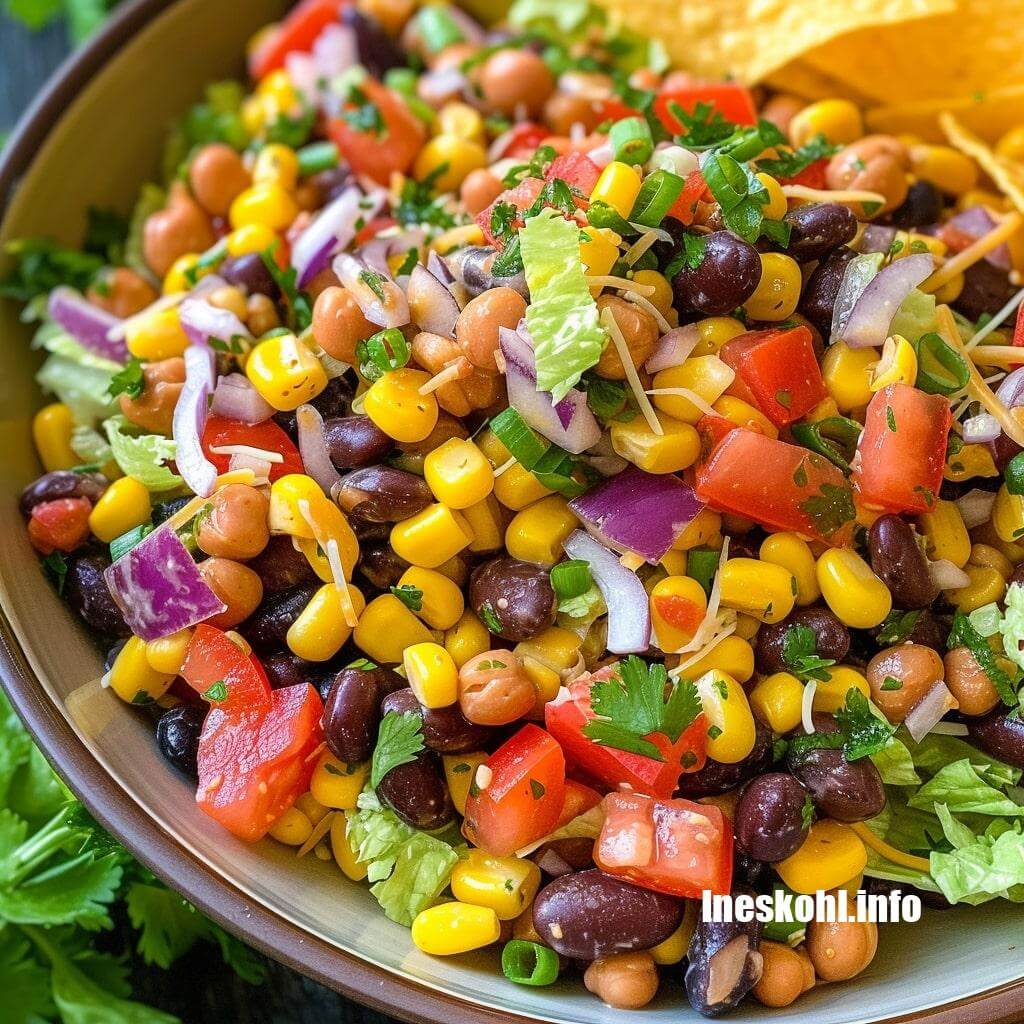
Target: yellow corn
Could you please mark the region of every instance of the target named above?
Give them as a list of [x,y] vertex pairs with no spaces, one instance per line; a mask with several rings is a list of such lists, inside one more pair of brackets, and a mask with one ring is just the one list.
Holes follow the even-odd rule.
[[1024,535],[1024,496],[1010,493],[1004,483],[999,488],[992,511],[991,521],[996,533],[1001,540],[1007,543],[1019,541]]
[[462,182],[472,171],[486,167],[488,163],[487,152],[482,143],[454,134],[445,133],[428,140],[416,157],[413,170],[414,176],[419,182],[436,173],[434,184],[436,189],[442,193],[457,190]]
[[972,159],[959,151],[949,146],[925,144],[917,144],[909,147],[911,173],[916,177],[929,182],[943,192],[953,196],[962,195],[975,187],[979,177],[978,167]]
[[795,602],[799,607],[811,604],[821,596],[817,580],[814,556],[807,542],[795,532],[780,532],[769,536],[762,542],[759,552],[759,557],[761,561],[781,566],[790,572],[796,581],[797,592]]
[[736,628],[734,635],[748,641],[754,640],[762,624],[758,619],[743,613],[737,613]]
[[233,200],[229,212],[229,219],[232,229],[236,230],[249,225],[259,225],[277,232],[288,228],[299,213],[299,208],[289,191],[280,184],[270,182],[256,183],[244,191]]
[[[342,601],[338,585],[326,582],[313,596],[289,628],[286,635],[287,647],[297,656],[311,662],[324,662],[334,656],[348,640],[352,633],[352,628],[347,622],[345,612],[347,604]],[[348,598],[357,616],[365,609],[365,600],[360,589],[348,584]]]
[[[588,237],[580,240],[580,257],[586,273],[593,276],[602,276],[608,274],[620,256],[619,246],[622,241],[622,237],[610,229],[588,227],[585,233]],[[592,294],[600,294],[600,286],[592,286],[591,290]]]
[[687,954],[689,944],[698,923],[698,909],[696,901],[688,900],[684,902],[684,912],[683,919],[678,928],[666,939],[650,950],[651,955],[657,965],[670,966],[680,963]]
[[691,355],[695,356],[714,355],[730,340],[746,332],[748,328],[742,322],[732,317],[709,317],[697,322],[697,327],[699,339]]
[[414,443],[424,440],[436,426],[438,415],[438,405],[433,393],[421,395],[418,390],[429,381],[430,375],[420,370],[404,368],[385,373],[371,385],[364,398],[364,411],[383,432],[398,442]]
[[189,340],[181,325],[178,308],[171,308],[157,311],[146,315],[139,321],[131,321],[126,328],[125,339],[127,347],[131,355],[145,361],[157,361],[182,355],[189,344]]
[[481,751],[462,754],[443,755],[442,757],[446,781],[453,804],[460,815],[464,815],[466,803],[470,788],[474,781],[477,769],[489,759],[489,754]]
[[708,508],[704,508],[688,525],[673,544],[673,549],[679,551],[686,551],[699,547],[712,547],[716,546],[713,542],[720,537],[722,525],[722,519],[720,514]]
[[947,599],[965,614],[983,606],[1000,600],[1004,597],[1007,587],[1007,582],[997,569],[984,566],[977,566],[969,563],[963,568],[971,582],[966,586],[945,592]]
[[869,565],[855,552],[849,549],[828,549],[819,559],[816,568],[818,583],[825,601],[845,625],[855,628],[867,629],[880,624],[891,611],[892,599],[888,588],[872,571]]
[[774,220],[782,220],[788,209],[788,202],[780,184],[775,178],[765,172],[758,172],[756,177],[769,194],[769,203],[762,207],[762,216]]
[[477,435],[475,439],[477,445],[494,468],[504,465],[511,458],[511,454],[490,428],[486,428]]
[[955,502],[937,499],[930,511],[921,515],[918,520],[929,558],[933,560],[947,560],[961,568],[967,563],[971,549],[971,541],[960,512]]
[[798,893],[810,893],[837,888],[861,873],[868,862],[865,844],[849,826],[830,820],[822,820],[813,824],[805,841],[794,854],[775,865],[776,871],[788,887]]
[[307,345],[291,334],[283,334],[259,342],[252,350],[246,364],[246,375],[255,388],[266,401],[277,410],[290,411],[305,403],[310,402],[327,387],[328,379],[321,363]]
[[1014,571],[1014,565],[1001,551],[994,547],[983,543],[977,543],[972,546],[969,560],[969,564],[978,567],[985,567],[995,569],[1007,582]]
[[749,702],[755,715],[776,733],[783,734],[795,729],[801,723],[802,709],[803,685],[798,678],[788,672],[778,672],[761,679],[749,694]]
[[737,680],[723,672],[713,670],[698,677],[696,684],[708,725],[707,756],[713,760],[722,763],[737,763],[747,757],[753,748],[756,734],[755,724],[745,692]]
[[673,394],[657,394],[658,390],[685,389],[694,393],[707,405],[714,403],[732,383],[735,377],[735,371],[716,355],[692,356],[680,365],[662,370],[655,375],[652,386],[652,402],[658,410],[685,423],[696,424],[706,412],[685,396]]
[[440,503],[429,506],[415,516],[395,524],[390,534],[390,543],[396,554],[411,564],[426,568],[436,568],[467,547],[472,542],[472,534],[468,525],[459,513]]
[[471,610],[465,610],[452,628],[445,632],[444,646],[459,669],[472,658],[490,648],[489,634],[481,621]]
[[[676,651],[692,640],[697,628],[701,623],[707,610],[706,595],[701,585],[693,578],[683,575],[676,575],[660,580],[650,592],[651,616],[655,641],[661,650],[667,652]],[[685,621],[687,625],[678,625],[678,621]],[[668,619],[663,615],[663,610],[668,612]]]
[[457,900],[470,905],[490,908],[503,921],[515,919],[533,901],[541,881],[540,870],[533,861],[512,856],[496,857],[478,849],[471,849],[466,857],[460,860],[453,870],[451,880],[452,893]]
[[671,548],[662,558],[659,564],[665,570],[668,575],[686,575],[687,565],[687,557],[685,553]]
[[306,815],[315,826],[331,811],[322,805],[307,791],[299,796],[296,800],[294,805]]
[[310,782],[310,792],[315,800],[325,807],[340,810],[354,810],[358,796],[364,787],[369,775],[369,763],[347,764],[325,750],[319,757]]
[[435,570],[413,566],[406,570],[398,582],[399,588],[408,587],[420,591],[421,608],[415,613],[433,629],[447,630],[455,626],[464,612],[465,602],[462,591],[454,581]]
[[878,350],[872,347],[852,349],[841,341],[829,346],[822,361],[822,373],[826,389],[834,400],[839,411],[844,414],[867,404],[872,396],[871,383],[871,368],[880,358]]
[[467,103],[453,101],[445,104],[438,112],[436,128],[438,134],[445,134],[478,143],[484,143],[486,139],[485,127],[483,119],[478,111]]
[[424,462],[424,478],[438,501],[456,509],[463,509],[483,501],[493,491],[494,479],[492,467],[480,449],[471,441],[458,438],[451,438],[425,456]]
[[103,685],[111,690],[126,703],[140,705],[150,704],[162,697],[173,682],[175,675],[155,671],[147,660],[147,642],[136,636],[130,636],[116,657],[112,666],[103,678]]
[[886,339],[879,362],[872,368],[869,385],[871,392],[876,392],[895,382],[913,386],[917,378],[918,363],[916,353],[905,337],[894,335]]
[[750,642],[736,633],[725,638],[696,662],[686,669],[685,676],[692,679],[712,670],[723,672],[741,682],[747,682],[754,674],[754,653]]
[[791,144],[796,147],[802,146],[818,134],[824,135],[827,141],[834,145],[847,145],[862,137],[865,133],[862,115],[857,105],[846,99],[826,99],[811,104],[799,111],[790,121],[788,132]]
[[628,218],[641,187],[642,181],[640,175],[630,166],[619,161],[613,161],[604,168],[595,185],[590,197],[591,201],[605,202],[624,218]]
[[542,717],[544,705],[556,697],[561,685],[563,674],[576,665],[579,659],[582,640],[576,633],[552,625],[536,636],[517,644],[513,651],[522,664],[526,674],[533,683],[537,692],[537,703],[530,717]]
[[505,515],[501,506],[492,492],[481,502],[460,510],[462,515],[472,535],[472,540],[468,548],[473,554],[499,550],[504,544]]
[[613,422],[610,427],[610,439],[614,451],[623,458],[649,473],[662,474],[678,472],[694,464],[700,453],[700,439],[695,427],[662,413],[656,415],[662,428],[662,434],[655,434],[642,416],[636,416],[628,422]]
[[180,672],[193,633],[193,629],[184,629],[167,636],[147,643],[146,648],[146,656],[151,668],[158,673],[177,676]]
[[500,922],[493,909],[457,902],[451,902],[431,907],[421,912],[414,920],[411,929],[412,941],[421,951],[436,956],[455,955],[484,947],[498,941],[502,932]]
[[762,270],[758,285],[743,305],[744,309],[751,318],[763,321],[776,322],[788,319],[795,311],[799,301],[802,284],[800,265],[791,257],[780,253],[769,252],[760,254]]
[[633,275],[633,281],[640,286],[653,288],[654,292],[646,298],[665,316],[670,317],[673,311],[674,296],[671,284],[663,274],[652,269],[637,270]]
[[130,530],[149,522],[151,517],[151,504],[149,492],[144,485],[132,477],[126,476],[113,482],[95,503],[89,517],[89,525],[92,532],[99,540],[108,543]]
[[33,439],[40,461],[47,472],[68,469],[81,464],[82,460],[71,447],[72,432],[75,426],[73,414],[68,406],[58,402],[45,406],[33,416],[32,427]]
[[944,471],[944,478],[951,481],[959,482],[978,477],[994,477],[1000,475],[989,449],[983,444],[968,444],[949,454]]
[[818,681],[814,695],[812,710],[818,712],[833,713],[845,704],[847,695],[850,689],[856,689],[866,697],[870,697],[870,688],[865,676],[855,668],[844,664],[828,668],[829,680]]
[[559,495],[550,495],[520,511],[513,517],[505,533],[505,545],[510,555],[521,560],[545,566],[553,566],[562,556],[562,543],[578,525],[578,520],[569,508],[567,500]]
[[403,664],[407,680],[422,705],[427,708],[446,708],[458,701],[458,670],[450,654],[439,644],[432,642],[424,642],[407,647],[403,654]]
[[261,253],[267,250],[277,239],[276,233],[269,228],[262,225],[251,224],[232,232],[226,236],[225,242],[228,255],[233,256]]
[[986,522],[975,528],[971,533],[973,539],[978,542],[987,544],[997,549],[1013,564],[1017,565],[1024,561],[1024,544],[1019,541],[1005,542],[1001,540],[990,522]]
[[368,866],[357,859],[356,853],[348,839],[347,833],[349,813],[335,815],[331,825],[330,834],[332,854],[338,866],[347,877],[354,881],[360,881],[366,878],[368,871]]
[[391,594],[384,594],[372,600],[365,608],[353,633],[353,641],[370,659],[382,664],[401,664],[404,649],[413,644],[432,641],[432,635],[428,629],[409,609],[402,601]]
[[437,252],[441,255],[445,255],[456,249],[468,246],[478,246],[484,244],[484,235],[479,225],[472,223],[450,229],[438,236],[429,244],[429,248]]
[[494,488],[494,496],[503,506],[514,511],[519,511],[552,493],[549,489],[543,486],[534,475],[517,462],[495,479]]
[[284,812],[271,828],[268,834],[277,841],[290,846],[302,846],[309,838],[312,833],[313,824],[307,816],[300,810],[293,806]]
[[797,582],[792,572],[780,565],[749,558],[728,559],[720,571],[721,606],[738,609],[766,623],[774,623],[782,620],[792,611],[797,593]]
[[288,192],[294,191],[299,175],[299,160],[293,148],[279,143],[272,143],[261,147],[254,164],[252,175],[254,184],[266,184],[275,185]]
[[715,413],[743,428],[751,430],[776,440],[779,432],[773,423],[762,413],[752,405],[732,395],[724,394],[714,402],[712,407]]
[[189,291],[199,279],[212,273],[213,267],[204,268],[199,266],[202,254],[198,253],[189,253],[181,256],[174,262],[165,276],[162,286],[162,293],[166,295]]

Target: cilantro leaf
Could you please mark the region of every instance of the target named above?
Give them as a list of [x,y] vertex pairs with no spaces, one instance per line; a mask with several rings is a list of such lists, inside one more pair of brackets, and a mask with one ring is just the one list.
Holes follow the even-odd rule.
[[58,286],[67,285],[83,293],[91,285],[96,275],[104,265],[104,259],[96,254],[71,250],[47,238],[29,238],[9,242],[4,249],[14,262],[14,270],[0,282],[0,296],[26,302],[40,295],[47,294]]
[[820,132],[803,145],[795,149],[780,151],[776,157],[758,160],[758,169],[777,178],[793,178],[818,160],[833,156],[841,147],[830,144]]
[[137,949],[147,964],[154,964],[165,969],[207,935],[208,923],[184,898],[164,887],[136,882],[128,888],[126,903],[130,921],[139,934]]
[[676,136],[676,142],[690,150],[697,151],[713,148],[733,136],[737,128],[736,124],[725,119],[712,103],[698,102],[692,113],[687,112],[679,103],[673,101],[668,104],[668,111],[682,126],[684,130]]
[[612,381],[588,372],[582,380],[586,390],[588,406],[597,418],[606,423],[610,421],[628,422],[635,418],[637,413],[633,405],[631,392],[624,383]]
[[1020,682],[1020,673],[1017,672],[1012,676],[1000,667],[994,654],[987,641],[974,627],[967,616],[958,610],[954,616],[952,627],[947,643],[949,649],[962,646],[967,647],[983,671],[991,681],[1004,705],[1013,707],[1019,704],[1019,695],[1017,689]]
[[715,151],[706,158],[701,168],[706,183],[720,207],[723,221],[728,229],[750,243],[754,243],[760,235],[764,218],[764,208],[769,202],[768,192],[749,166],[726,153]]
[[815,528],[827,537],[841,529],[846,523],[855,520],[856,514],[850,487],[826,483],[820,486],[819,494],[811,495],[798,507],[813,520]]
[[299,334],[312,324],[312,303],[308,294],[297,287],[297,269],[291,266],[282,270],[274,257],[280,242],[276,241],[259,254],[270,276],[278,286],[288,305],[290,326]]
[[372,756],[371,777],[371,785],[375,790],[388,772],[397,767],[415,760],[418,753],[424,749],[424,741],[422,733],[422,718],[412,712],[399,713],[391,711],[384,716],[379,727],[377,743]]
[[403,182],[399,202],[395,208],[394,215],[398,222],[404,226],[425,224],[444,229],[454,227],[456,223],[455,217],[446,209],[442,200],[434,195],[437,179],[448,170],[448,164],[444,162],[421,181],[417,181],[410,177]]
[[0,1011],[0,1019],[7,1024],[43,1024],[44,1020],[50,1020],[55,1012],[51,996],[49,971],[33,957],[32,947],[26,939],[12,929],[5,929],[0,934]]
[[880,628],[876,641],[883,646],[891,646],[901,643],[907,639],[913,631],[921,613],[919,609],[905,612],[894,610],[887,615]]
[[817,653],[817,636],[811,628],[801,623],[796,623],[787,628],[783,636],[782,647],[782,659],[795,675],[804,680],[813,679],[823,682],[827,681],[832,677],[826,669],[835,664],[835,659],[820,658]]
[[412,611],[417,612],[421,610],[423,602],[423,590],[409,585],[404,585],[400,586],[391,586],[389,591]]
[[133,399],[138,398],[144,389],[143,363],[138,358],[132,357],[124,367],[112,376],[107,392],[112,397],[116,397],[122,393]]
[[814,749],[842,749],[846,760],[850,762],[878,753],[885,749],[896,732],[896,727],[874,713],[863,693],[852,686],[846,694],[845,704],[833,714],[839,730],[829,732],[817,731],[808,735],[794,737],[789,744],[788,756],[798,760]]
[[340,118],[356,131],[369,133],[378,137],[384,134],[387,127],[380,110],[369,98],[363,89],[358,84],[353,84],[349,87],[346,106],[339,114]]

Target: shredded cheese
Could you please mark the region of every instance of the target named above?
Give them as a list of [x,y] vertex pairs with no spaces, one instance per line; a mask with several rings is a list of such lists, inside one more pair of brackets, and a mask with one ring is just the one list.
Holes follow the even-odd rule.
[[624,262],[628,265],[632,267],[654,243],[658,241],[659,237],[657,232],[652,230],[648,230],[627,249],[623,257]]
[[341,608],[347,624],[353,628],[358,624],[358,616],[353,605],[348,583],[346,578],[337,540],[326,535],[319,523],[312,514],[308,500],[300,499],[297,504],[300,513],[310,528],[318,545],[322,548],[328,561]]
[[989,232],[949,259],[919,286],[923,292],[933,293],[1004,243],[1024,225],[1024,217],[1016,211],[1006,216]]
[[606,307],[601,313],[601,321],[608,332],[616,349],[625,372],[627,381],[633,393],[642,414],[653,432],[659,436],[663,436],[664,430],[642,386],[626,342],[610,308]]
[[418,394],[425,396],[445,385],[459,379],[465,375],[465,368],[457,361],[446,367],[418,388]]
[[515,465],[517,461],[515,457],[510,457],[507,461],[493,470],[493,477],[496,479],[502,475]]
[[688,668],[697,663],[713,651],[718,645],[735,632],[738,626],[738,621],[734,621],[723,628],[712,637],[702,648],[680,663],[672,671],[672,675],[682,675]]
[[[721,585],[721,569],[728,557],[729,539],[726,535],[723,540],[719,562],[713,582],[705,615],[690,642],[677,650],[676,654],[684,654],[697,651],[704,647],[710,638],[724,625],[719,618],[719,612]],[[678,665],[669,674],[676,677],[679,673],[680,669]],[[731,620],[735,622],[735,612],[732,612]]]
[[1013,346],[981,345],[976,349],[970,349],[968,344],[966,348],[970,357],[976,364],[989,367],[998,367],[1006,369],[1012,369],[1024,364],[1024,348]]
[[930,874],[930,864],[929,860],[909,854],[899,850],[887,843],[879,837],[863,822],[856,822],[848,825],[862,840],[867,845],[884,858],[892,862],[908,868]]
[[817,688],[817,680],[811,679],[805,685],[802,697],[801,708],[801,721],[804,729],[807,734],[811,734],[816,732],[813,719],[813,703]]
[[662,334],[666,334],[674,328],[672,326],[658,308],[646,298],[634,291],[630,290],[624,294],[625,300],[634,304],[648,312],[655,320]]
[[246,455],[270,463],[284,463],[284,455],[280,453],[266,450],[242,444],[230,444],[232,445],[211,446],[210,451],[215,454],[232,455]]
[[863,190],[824,190],[798,184],[782,185],[783,194],[788,198],[802,199],[814,202],[848,203],[852,202],[885,204],[887,198],[880,193]]
[[616,276],[602,275],[595,275],[586,277],[588,286],[607,287],[623,290],[631,290],[646,297],[655,294],[655,286],[638,284],[634,281]]
[[714,416],[718,415],[710,404],[694,391],[684,387],[670,387],[666,388],[647,389],[646,395],[667,395],[685,398],[704,414]]
[[329,811],[316,825],[307,840],[298,850],[296,855],[300,858],[304,856],[318,844],[327,834],[330,830],[334,820],[339,812],[335,811]]

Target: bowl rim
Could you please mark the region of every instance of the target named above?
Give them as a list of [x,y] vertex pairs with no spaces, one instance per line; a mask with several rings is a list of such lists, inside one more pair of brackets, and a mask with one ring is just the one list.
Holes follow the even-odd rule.
[[[90,813],[149,869],[224,928],[273,959],[366,1006],[417,1024],[434,1024],[441,1019],[456,1024],[536,1024],[531,1018],[465,1001],[374,964],[309,933],[251,899],[208,864],[173,842],[98,762],[59,709],[47,699],[5,613],[0,608],[0,681],[28,731]],[[178,0],[127,0],[93,37],[60,64],[19,120],[0,156],[0,220],[22,175],[28,169],[47,134],[57,124],[78,93],[126,41]],[[884,1024],[1013,1024],[1024,1008],[1023,978],[950,1003],[886,1020]],[[244,927],[238,909],[245,906]]]

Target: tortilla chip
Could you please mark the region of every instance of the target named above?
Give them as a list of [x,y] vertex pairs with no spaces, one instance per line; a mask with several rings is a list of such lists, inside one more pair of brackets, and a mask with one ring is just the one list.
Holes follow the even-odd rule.
[[957,0],[954,10],[919,20],[911,26],[897,25],[857,30],[824,44],[805,56],[805,60],[817,69],[882,102],[900,104],[954,95],[959,97],[1024,83],[1024,0]]
[[[733,78],[751,85],[811,50],[855,30],[885,26],[904,26],[908,21],[955,10],[955,0],[845,0],[841,3],[824,3],[820,0],[598,0],[599,4],[633,30],[662,40],[675,66],[707,79]],[[913,67],[887,67],[883,79],[888,82],[899,74],[914,74]]]
[[946,139],[937,119],[944,110],[954,114],[961,125],[985,141],[995,142],[1009,129],[1024,122],[1024,84],[953,99],[946,98],[874,108],[866,111],[866,123],[870,131],[896,135],[913,133],[930,142],[942,142]]
[[992,179],[1000,190],[1013,204],[1019,212],[1024,213],[1024,164],[998,155],[988,146],[963,126],[952,113],[946,111],[939,116],[939,123],[950,143],[955,147],[973,158]]
[[801,60],[796,60],[773,72],[766,79],[764,83],[775,89],[812,101],[826,97],[848,99],[862,106],[868,102],[864,96],[846,84],[825,74]]

